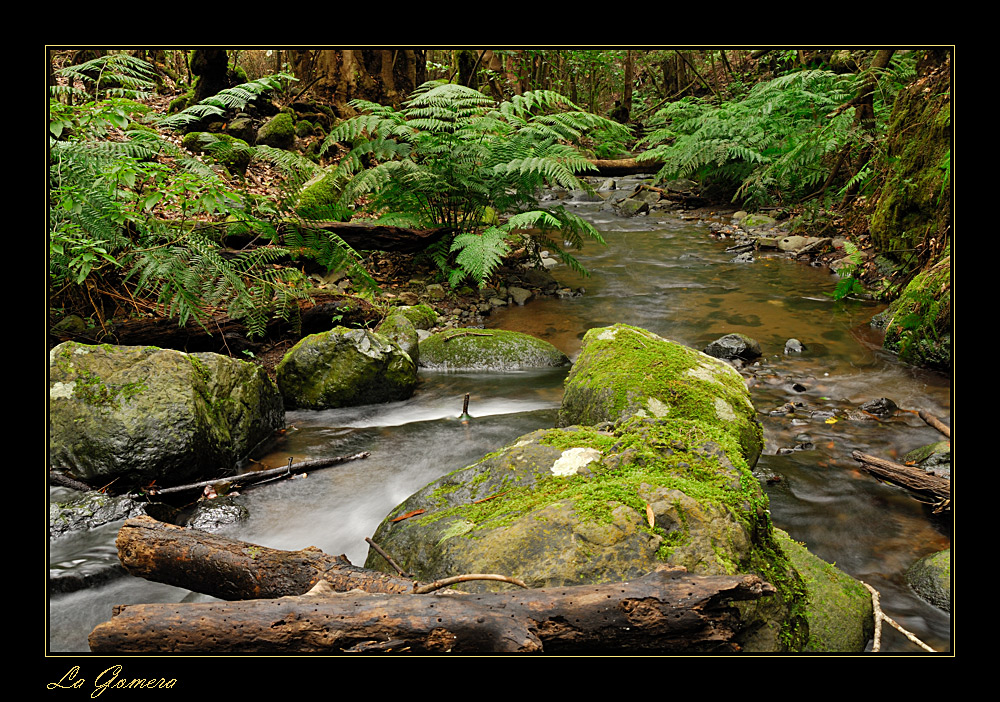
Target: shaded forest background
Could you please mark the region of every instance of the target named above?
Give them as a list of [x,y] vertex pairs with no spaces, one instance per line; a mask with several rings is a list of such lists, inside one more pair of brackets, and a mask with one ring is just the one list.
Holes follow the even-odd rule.
[[[225,334],[250,340],[301,327],[302,312],[317,301],[305,275],[313,268],[346,270],[373,285],[349,309],[378,316],[372,258],[334,233],[283,226],[290,217],[305,218],[305,189],[332,172],[349,179],[400,154],[372,151],[357,156],[358,138],[333,142],[329,135],[346,122],[385,108],[398,121],[415,92],[430,80],[471,88],[501,105],[516,104],[518,97],[552,90],[607,123],[579,133],[574,145],[587,159],[646,159],[660,182],[679,177],[694,179],[710,199],[795,220],[799,231],[810,234],[837,231],[850,236],[852,262],[843,294],[868,294],[894,302],[886,339],[907,360],[944,369],[950,365],[952,199],[951,46],[910,49],[268,49],[49,49],[49,340],[125,341],[136,321],[205,328],[221,314],[243,328]],[[321,219],[362,220],[370,194]],[[264,127],[286,114],[293,133],[271,138]],[[349,174],[342,164],[358,156]]]

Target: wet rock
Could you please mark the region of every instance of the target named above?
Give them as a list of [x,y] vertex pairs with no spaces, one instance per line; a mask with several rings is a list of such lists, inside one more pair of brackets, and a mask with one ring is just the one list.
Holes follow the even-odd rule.
[[922,558],[911,566],[906,573],[907,580],[911,586],[921,598],[933,605],[948,612],[951,612],[951,563],[950,548]]
[[398,345],[380,334],[363,329],[351,329],[337,327],[329,331],[305,337],[289,351],[275,369],[279,386],[287,408],[320,409],[380,403],[410,398],[417,384],[416,364]]
[[898,409],[898,407],[895,402],[887,398],[881,398],[869,401],[860,406],[860,411],[883,418],[893,416]]
[[212,499],[200,500],[184,521],[183,526],[209,532],[217,531],[225,527],[245,521],[249,518],[249,512],[246,507],[238,503],[232,496],[220,496]]
[[805,346],[797,339],[791,338],[786,341],[784,348],[784,354],[800,354],[805,350]]
[[754,360],[762,355],[759,342],[742,334],[735,333],[726,335],[712,342],[704,348],[704,353],[717,358],[728,359],[740,359],[746,361]]
[[512,299],[518,306],[522,306],[533,298],[534,294],[529,290],[517,287],[509,287],[508,292]]
[[189,354],[155,347],[95,346],[66,342],[54,348],[49,355],[49,466],[86,482],[103,485],[117,478],[115,487],[118,492],[156,480],[161,484],[174,484],[227,472],[284,424],[284,410],[278,389],[259,366],[212,353]]

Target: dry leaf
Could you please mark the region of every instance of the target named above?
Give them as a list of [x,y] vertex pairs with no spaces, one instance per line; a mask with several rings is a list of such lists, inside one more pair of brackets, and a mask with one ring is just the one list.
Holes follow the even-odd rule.
[[646,506],[646,515],[648,523],[651,528],[655,526],[655,520],[653,511],[651,505],[647,503]]
[[401,521],[414,516],[424,513],[426,511],[423,509],[419,509],[407,513],[391,520],[391,522],[396,522]]

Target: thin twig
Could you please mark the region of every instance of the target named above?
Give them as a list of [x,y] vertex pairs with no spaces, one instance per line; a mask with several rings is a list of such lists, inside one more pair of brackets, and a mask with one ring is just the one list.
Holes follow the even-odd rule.
[[927,423],[927,424],[936,429],[950,439],[950,427],[942,422],[938,419],[924,410],[920,410],[917,415]]
[[510,583],[526,589],[528,587],[524,582],[517,579],[502,575],[494,574],[467,574],[437,580],[433,582],[417,587],[415,583],[413,594],[426,594],[451,585],[461,582],[480,580],[490,580]]
[[914,635],[906,630],[888,616],[884,614],[880,607],[879,602],[880,595],[875,589],[866,583],[861,583],[871,592],[875,622],[875,631],[872,652],[879,652],[881,639],[881,622],[885,621],[899,631],[911,641],[927,651],[932,653],[936,651],[926,644],[921,641]]
[[365,537],[365,541],[394,568],[401,577],[412,577],[412,574],[407,572],[398,565],[388,554],[369,538]]

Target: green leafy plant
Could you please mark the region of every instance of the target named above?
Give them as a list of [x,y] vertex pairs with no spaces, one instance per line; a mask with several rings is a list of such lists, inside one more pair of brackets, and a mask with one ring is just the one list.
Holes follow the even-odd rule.
[[[400,110],[358,100],[351,104],[362,113],[333,129],[324,141],[322,151],[338,143],[348,144],[351,150],[336,166],[344,180],[338,197],[341,204],[368,198],[368,211],[385,224],[447,228],[448,234],[428,252],[453,285],[469,277],[482,287],[510,248],[508,241],[521,228],[532,227],[532,240],[548,247],[579,271],[583,269],[561,244],[579,248],[587,238],[604,243],[593,226],[561,207],[542,208],[537,200],[543,184],[583,190],[588,187],[578,174],[593,168],[575,145],[587,132],[597,129],[623,137],[627,132],[621,125],[581,110],[553,91],[532,91],[498,104],[475,89],[433,80],[418,88]],[[506,212],[517,214],[502,225],[496,217]]]
[[714,105],[702,99],[686,98],[669,105],[656,114],[662,125],[640,141],[640,146],[650,146],[638,159],[663,162],[658,178],[663,179],[682,177],[708,179],[727,186],[734,192],[733,199],[754,206],[803,197],[812,193],[831,173],[830,155],[840,151],[853,137],[853,108],[842,109],[853,95],[854,77],[821,70],[806,70],[787,74],[756,86],[742,99]]
[[[285,173],[284,193],[273,203],[232,188],[227,172],[220,172],[144,123],[151,116],[147,108],[118,94],[125,89],[118,86],[96,94],[106,97],[70,105],[69,98],[93,97],[99,86],[124,83],[123,75],[151,75],[151,68],[123,54],[113,54],[80,67],[63,68],[59,76],[85,82],[86,89],[60,84],[51,91],[49,116],[49,270],[52,298],[73,292],[130,285],[128,296],[153,302],[182,325],[191,320],[201,323],[217,309],[245,322],[250,336],[263,335],[268,319],[276,316],[294,322],[298,301],[309,295],[305,278],[298,268],[280,263],[290,258],[311,257],[328,267],[345,266],[362,284],[376,285],[361,266],[359,255],[336,236],[297,216],[293,205],[302,184],[319,170],[310,160],[266,147],[250,147],[219,138],[206,139],[205,150],[210,160],[224,162],[238,149],[251,159],[264,159]],[[154,121],[161,127],[187,124],[191,115],[220,114],[227,108],[239,108],[277,82],[281,76],[265,78],[231,90],[185,115]],[[221,234],[246,234],[258,244],[236,252],[222,252]],[[133,73],[111,70],[122,64]]]

